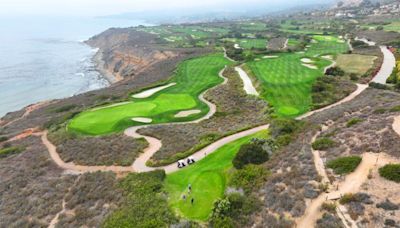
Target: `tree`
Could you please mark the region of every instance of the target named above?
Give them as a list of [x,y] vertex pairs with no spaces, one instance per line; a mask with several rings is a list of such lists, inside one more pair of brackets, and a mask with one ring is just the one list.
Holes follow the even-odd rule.
[[254,143],[248,143],[250,144],[245,144],[240,147],[239,151],[232,162],[235,168],[240,169],[242,169],[245,165],[250,164],[261,164],[263,163],[269,159],[269,155],[267,151],[265,151],[262,147],[262,145]]

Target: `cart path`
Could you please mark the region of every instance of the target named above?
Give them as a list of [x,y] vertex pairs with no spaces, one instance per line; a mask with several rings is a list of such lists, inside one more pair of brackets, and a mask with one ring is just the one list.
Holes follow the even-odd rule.
[[377,75],[376,75],[372,81],[373,82],[379,83],[382,84],[386,84],[387,79],[389,78],[396,64],[396,61],[393,53],[385,46],[380,46],[380,48],[384,56],[384,60],[380,70]]
[[235,67],[235,71],[239,74],[240,77],[243,82],[243,88],[246,93],[250,95],[260,96],[259,95],[259,94],[253,85],[253,83],[251,79],[248,75],[241,67],[242,66],[237,66],[239,67]]

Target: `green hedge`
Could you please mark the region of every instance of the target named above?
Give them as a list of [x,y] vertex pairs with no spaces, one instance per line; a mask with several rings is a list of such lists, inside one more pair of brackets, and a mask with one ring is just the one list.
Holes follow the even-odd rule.
[[399,183],[400,183],[400,164],[389,164],[382,167],[379,170],[379,174],[386,179]]
[[8,156],[22,152],[24,149],[20,147],[5,147],[7,148],[0,149],[0,158],[4,158]]
[[312,143],[312,148],[315,150],[325,150],[336,146],[337,144],[336,142],[329,138],[325,137],[314,140],[316,141]]
[[362,160],[362,158],[358,156],[350,156],[348,157],[343,157],[332,160],[327,163],[327,167],[333,169],[336,174],[346,174],[354,171],[361,162]]

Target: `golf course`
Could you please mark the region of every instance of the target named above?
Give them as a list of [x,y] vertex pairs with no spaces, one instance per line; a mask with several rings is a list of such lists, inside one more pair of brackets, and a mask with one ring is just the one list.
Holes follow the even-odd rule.
[[[219,76],[219,72],[231,62],[224,58],[223,53],[218,53],[192,59],[185,61],[178,66],[176,73],[166,84],[175,83],[174,85],[166,88],[146,98],[135,98],[131,96],[131,100],[102,107],[98,107],[83,112],[78,115],[69,122],[67,128],[71,131],[83,134],[94,135],[99,135],[122,131],[131,126],[141,125],[151,123],[155,124],[159,123],[176,122],[180,122],[198,119],[208,113],[209,107],[199,99],[200,95],[207,90],[223,82],[223,79]],[[187,110],[200,110],[200,112],[184,117],[176,117],[176,113]]]
[[247,63],[249,69],[261,83],[261,96],[269,102],[274,107],[276,112],[279,116],[290,117],[294,117],[302,114],[306,112],[310,109],[311,101],[311,87],[316,78],[323,75],[326,67],[333,63],[329,58],[333,59],[337,54],[347,52],[348,46],[345,41],[333,36],[313,36],[313,42],[310,43],[304,52],[278,54],[276,58],[265,58]]
[[[165,182],[165,189],[168,193],[170,206],[180,215],[186,218],[204,221],[208,219],[212,210],[215,200],[222,197],[225,191],[229,178],[229,170],[233,168],[232,161],[242,144],[248,143],[253,138],[266,138],[268,134],[267,131],[262,131],[252,135],[241,138],[225,145],[206,157],[200,161],[186,168],[174,173],[168,175]],[[189,195],[188,191],[188,186],[190,183],[193,189]],[[190,201],[192,197],[194,200],[194,205]],[[186,196],[186,200],[182,199],[184,194]]]

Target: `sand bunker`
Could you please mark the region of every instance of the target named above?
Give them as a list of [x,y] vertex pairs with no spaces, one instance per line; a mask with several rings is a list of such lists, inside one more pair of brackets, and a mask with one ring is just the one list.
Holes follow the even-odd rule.
[[318,67],[314,65],[310,64],[301,64],[304,66],[311,69],[318,69]]
[[301,62],[306,63],[313,63],[314,61],[308,58],[303,58],[302,57]]
[[333,60],[333,56],[329,55],[325,55],[320,57],[324,58],[322,59]]
[[188,110],[186,111],[181,111],[174,116],[174,117],[179,118],[187,117],[191,115],[201,113],[201,110]]
[[138,118],[132,118],[132,120],[136,122],[147,123],[151,123],[152,121],[152,119],[148,118],[140,117],[136,117]]
[[234,47],[236,49],[240,49],[242,48],[238,45],[240,44],[235,44]]
[[274,56],[268,55],[267,56],[263,56],[263,59],[267,59],[278,58],[278,56]]
[[305,54],[305,52],[303,51],[299,51],[301,52],[296,52],[296,54]]
[[158,92],[169,87],[176,85],[176,83],[170,83],[170,84],[158,87],[153,88],[139,93],[131,96],[134,98],[145,98],[149,97]]

